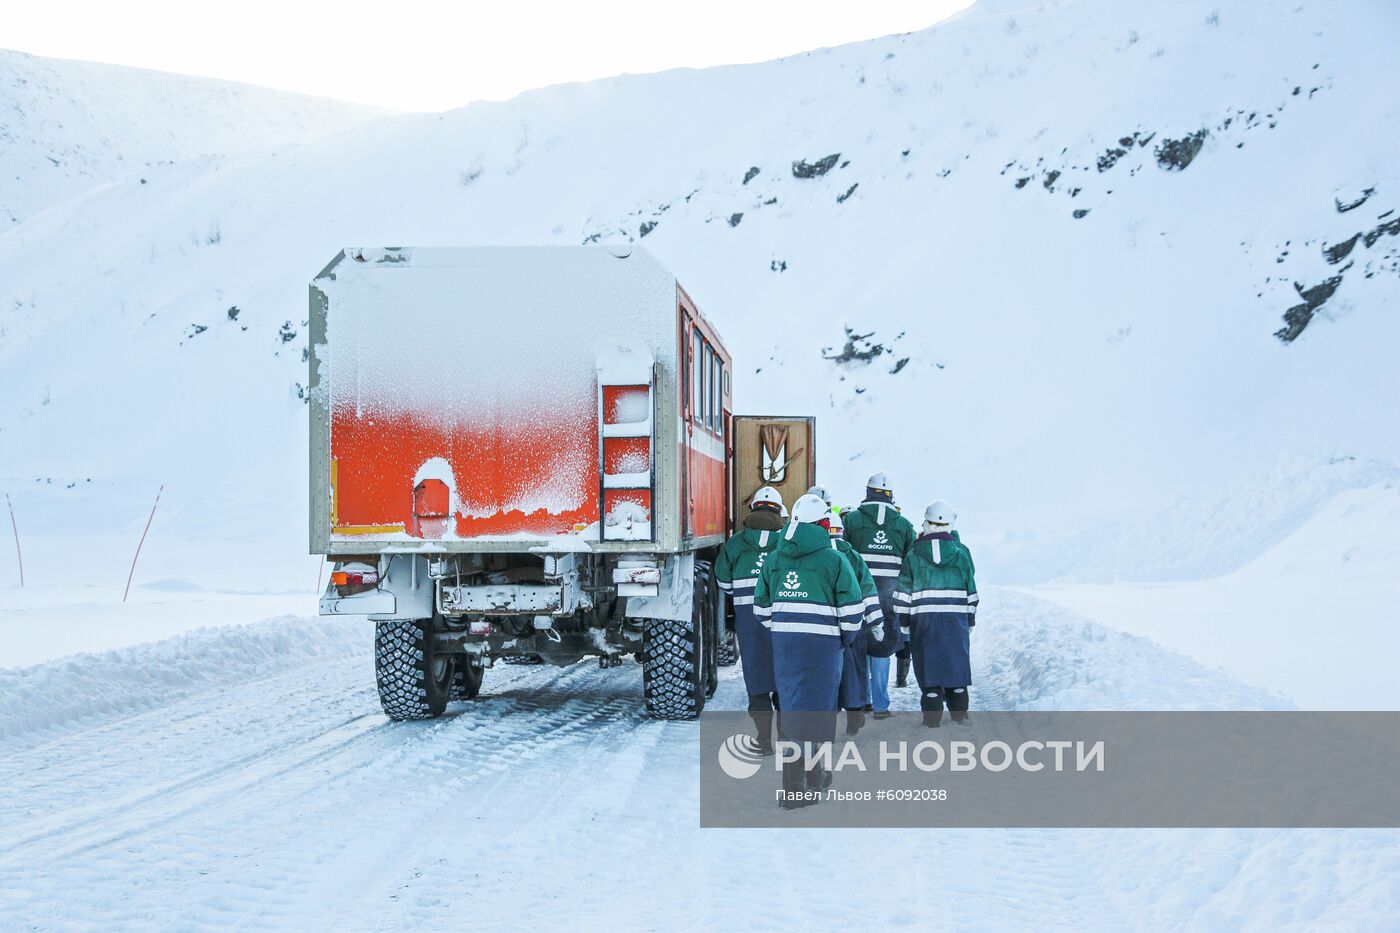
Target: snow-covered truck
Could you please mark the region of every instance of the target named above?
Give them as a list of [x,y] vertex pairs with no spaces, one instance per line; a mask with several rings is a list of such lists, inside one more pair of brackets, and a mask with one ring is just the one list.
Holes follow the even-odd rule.
[[710,566],[730,524],[730,358],[722,341],[672,274],[638,247],[528,247],[344,249],[310,284],[310,548],[334,563],[319,609],[323,615],[366,615],[376,623],[376,676],[383,709],[392,719],[430,719],[452,698],[475,698],[485,669],[501,658],[528,656],[563,665],[594,655],[604,667],[640,659],[648,713],[670,719],[696,717],[717,684],[717,665],[735,658]]

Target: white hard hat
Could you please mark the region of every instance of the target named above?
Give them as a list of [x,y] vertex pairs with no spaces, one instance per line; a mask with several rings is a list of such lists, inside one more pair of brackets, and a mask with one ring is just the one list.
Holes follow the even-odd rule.
[[871,475],[866,482],[866,487],[881,490],[889,490],[891,487],[887,475],[883,472],[878,472]]
[[772,487],[766,485],[759,488],[754,495],[750,505],[751,508],[757,507],[759,504],[764,503],[777,506],[781,509],[783,504],[781,495]]
[[779,508],[780,516],[785,519],[789,518],[789,512],[786,506],[780,503]]
[[830,510],[826,503],[818,496],[811,494],[805,494],[798,498],[793,507],[792,515],[794,522],[801,523],[816,523],[830,515]]
[[831,509],[829,513],[830,525],[831,529],[836,530],[844,530],[844,523],[840,512],[835,509]]
[[945,500],[936,500],[925,509],[924,517],[925,523],[936,525],[950,525],[956,520],[956,514],[950,505]]
[[824,487],[817,485],[812,485],[806,493],[818,496],[830,507],[832,503],[830,495]]

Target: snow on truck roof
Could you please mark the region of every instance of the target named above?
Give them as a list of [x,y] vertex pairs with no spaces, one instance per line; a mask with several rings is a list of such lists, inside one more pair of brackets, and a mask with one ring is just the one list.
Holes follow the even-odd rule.
[[[345,247],[317,275],[311,285],[326,293],[325,283],[388,270],[454,269],[469,277],[473,271],[547,277],[562,288],[603,290],[620,287],[623,282],[651,278],[657,285],[665,281],[672,306],[677,291],[699,319],[706,319],[696,303],[671,273],[646,249],[631,244],[552,246],[390,247]],[[544,317],[549,303],[515,304],[510,311],[535,319]],[[729,357],[723,341],[711,326],[708,337]],[[482,285],[476,278],[464,278],[459,284],[466,289]],[[615,296],[623,298],[625,289]]]
[[324,296],[325,328],[323,341],[316,346],[317,383],[329,392],[332,409],[350,405],[357,413],[404,414],[430,418],[492,417],[501,422],[534,407],[593,407],[599,371],[659,364],[674,368],[677,350],[676,279],[645,250],[624,247],[578,246],[572,247],[354,248],[343,250],[311,284]]
[[637,266],[647,266],[674,281],[674,277],[645,249],[628,244],[614,245],[552,246],[390,247],[347,247],[341,250],[316,277],[317,281],[355,272],[388,268],[463,267],[467,268],[504,263],[518,265],[563,266],[577,268],[583,266],[604,266],[621,261]]

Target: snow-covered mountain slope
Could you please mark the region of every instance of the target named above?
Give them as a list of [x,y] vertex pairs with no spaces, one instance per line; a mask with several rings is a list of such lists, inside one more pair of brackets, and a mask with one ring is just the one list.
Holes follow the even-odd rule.
[[143,173],[152,164],[204,155],[237,153],[306,141],[345,130],[377,115],[373,110],[355,105],[226,82],[107,65],[48,59],[0,48],[0,230],[20,223],[51,205],[67,201],[102,183]]
[[[1140,5],[1081,0],[1032,4],[988,0],[936,28],[760,65],[676,72],[553,88],[445,114],[387,119],[278,155],[165,164],[23,223],[0,236],[0,476],[20,509],[37,573],[57,574],[79,534],[102,582],[119,581],[157,485],[167,486],[142,566],[152,576],[304,588],[316,572],[305,553],[305,282],[343,245],[640,242],[676,271],[736,353],[736,410],[818,414],[820,480],[849,501],[873,469],[887,470],[910,508],[939,495],[954,502],[971,541],[996,542],[1000,531],[1070,531],[1239,483],[1300,459],[1400,461],[1398,231],[1400,171],[1392,59],[1400,21],[1391,3],[1193,2]],[[1317,312],[1300,332],[1304,294]]]

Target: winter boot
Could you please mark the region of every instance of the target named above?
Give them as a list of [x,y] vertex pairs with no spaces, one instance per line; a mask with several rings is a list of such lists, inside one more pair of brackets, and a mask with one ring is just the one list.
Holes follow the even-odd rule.
[[929,687],[922,692],[920,701],[923,714],[923,724],[928,727],[935,728],[941,725],[943,705],[943,690],[939,687]]
[[830,787],[833,781],[833,773],[825,768],[819,763],[814,763],[806,773],[806,790],[813,792],[820,792]]
[[865,723],[864,711],[860,709],[854,709],[852,710],[846,710],[846,727],[845,734],[848,736],[856,736]]
[[946,688],[944,692],[947,705],[953,722],[961,724],[967,724],[970,699],[969,689],[965,687]]
[[901,688],[908,686],[908,677],[911,665],[911,658],[907,650],[906,650],[897,655],[897,674],[895,686]]
[[772,700],[770,695],[766,693],[749,695],[748,709],[749,715],[755,725],[757,742],[760,755],[767,756],[774,754],[774,747],[772,737],[772,730],[774,717]]
[[780,808],[789,810],[809,806],[816,801],[804,799],[806,787],[806,773],[804,769],[802,759],[784,762],[782,770],[782,788],[784,793],[779,802]]

